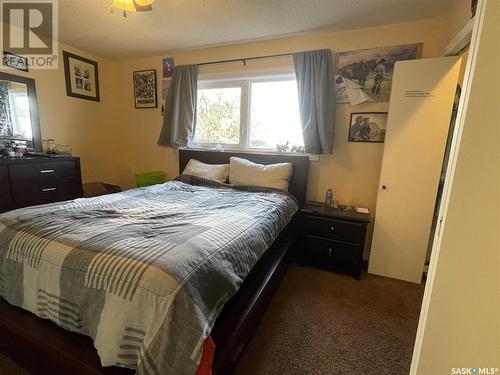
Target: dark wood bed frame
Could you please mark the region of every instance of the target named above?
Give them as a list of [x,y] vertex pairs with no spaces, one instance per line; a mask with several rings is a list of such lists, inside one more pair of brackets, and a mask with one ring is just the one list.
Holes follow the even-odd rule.
[[[109,374],[118,375],[132,374],[133,370],[115,367],[102,367],[91,338],[67,331],[48,320],[40,318],[30,312],[11,305],[0,298],[0,351],[10,357],[21,366],[31,372],[38,374]],[[217,319],[211,334],[216,346],[216,350],[213,368],[213,375],[231,374],[246,346],[250,341],[274,294],[288,266],[292,247],[295,239],[297,221],[292,219],[270,248],[258,262],[247,277],[239,290],[226,305]],[[206,163],[213,164],[228,163],[231,156],[241,157],[262,164],[270,164],[282,162],[291,162],[294,166],[294,171],[290,181],[289,191],[298,199],[300,204],[305,202],[309,160],[307,156],[299,155],[208,151],[188,149],[180,149],[179,154],[179,168],[181,172],[189,160],[193,158]]]

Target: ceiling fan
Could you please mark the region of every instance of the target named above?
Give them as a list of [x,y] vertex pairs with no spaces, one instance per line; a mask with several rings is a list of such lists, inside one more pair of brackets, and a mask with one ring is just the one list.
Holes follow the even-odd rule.
[[128,12],[137,12],[152,11],[152,4],[154,0],[113,0],[111,6],[111,13],[113,13],[114,9],[118,9],[123,10],[123,16],[126,17]]

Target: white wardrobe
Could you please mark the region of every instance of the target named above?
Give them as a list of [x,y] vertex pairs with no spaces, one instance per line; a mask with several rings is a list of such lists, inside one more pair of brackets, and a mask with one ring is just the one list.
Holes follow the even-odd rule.
[[394,71],[387,127],[374,226],[374,230],[368,272],[374,274],[420,283],[424,266],[441,170],[460,67],[460,57],[442,57],[436,58],[396,62]]

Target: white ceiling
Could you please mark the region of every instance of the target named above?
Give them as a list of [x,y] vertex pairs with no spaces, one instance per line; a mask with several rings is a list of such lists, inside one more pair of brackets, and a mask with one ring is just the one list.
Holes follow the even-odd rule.
[[125,19],[119,10],[110,14],[111,0],[59,0],[59,39],[65,43],[110,59],[119,59],[158,54],[162,52],[250,40],[276,37],[290,34],[326,30],[345,30],[429,18],[442,15],[453,0],[155,0],[152,12],[129,13]]

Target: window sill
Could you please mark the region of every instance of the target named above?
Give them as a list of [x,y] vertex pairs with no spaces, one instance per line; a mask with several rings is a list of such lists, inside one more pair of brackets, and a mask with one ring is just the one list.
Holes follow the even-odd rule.
[[320,154],[313,154],[293,152],[281,152],[271,149],[251,149],[247,148],[227,147],[223,148],[225,149],[220,150],[214,147],[206,147],[198,145],[199,146],[186,147],[180,148],[188,150],[213,151],[218,151],[225,152],[223,151],[234,152],[238,152],[252,154],[266,154],[277,155],[300,156],[308,156],[310,161],[320,161]]

